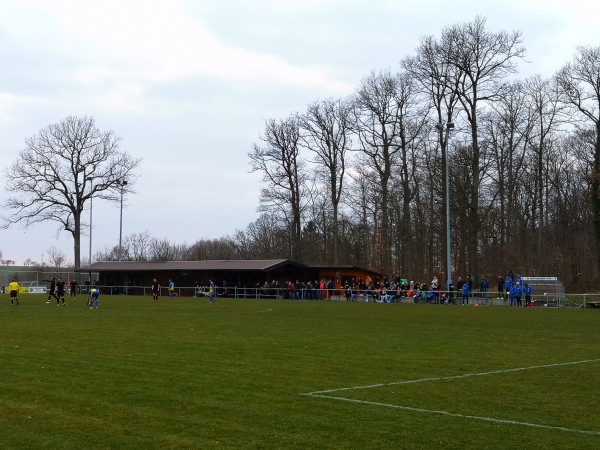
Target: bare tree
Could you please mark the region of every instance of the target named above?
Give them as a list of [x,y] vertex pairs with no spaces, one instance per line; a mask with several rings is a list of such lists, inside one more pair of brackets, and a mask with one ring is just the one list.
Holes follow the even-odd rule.
[[168,238],[160,239],[151,239],[149,251],[150,255],[149,261],[173,261],[182,260],[186,252],[187,246],[184,244],[179,244],[171,243]]
[[302,192],[306,175],[304,171],[304,164],[299,155],[300,149],[299,143],[300,139],[298,121],[294,116],[281,121],[271,120],[266,121],[265,133],[260,137],[266,146],[262,147],[255,144],[252,151],[248,155],[251,161],[252,172],[257,171],[263,173],[263,181],[267,183],[267,188],[262,189],[259,210],[273,213],[283,221],[289,229],[290,237],[290,257],[299,262],[302,256],[301,223],[301,215],[303,207],[302,198]]
[[[402,66],[411,73],[421,91],[432,104],[431,114],[437,130],[437,134],[441,149],[441,180],[447,180],[449,176],[446,172],[449,165],[449,134],[447,130],[454,126],[455,112],[458,101],[458,87],[461,77],[461,71],[450,63],[440,42],[430,36],[422,38],[415,57],[405,58],[402,62]],[[441,187],[439,216],[448,219],[446,212],[451,207],[445,203],[448,197],[447,192],[447,183],[442,182]],[[441,242],[443,250],[447,248],[447,236],[445,232],[446,227],[440,227]],[[451,274],[451,267],[446,267],[445,272],[449,277]]]
[[[403,208],[403,225],[410,222],[411,183],[414,173],[414,147],[426,119],[426,109],[422,108],[417,98],[413,80],[409,72],[393,75],[387,70],[378,74],[373,73],[362,82],[357,94],[354,131],[358,134],[362,153],[367,157],[363,160],[378,174],[381,197],[381,230],[376,244],[379,256],[377,264],[379,270],[390,271],[392,263],[390,251],[390,217],[389,210],[391,177],[397,175],[401,179]],[[398,169],[398,173],[393,172]]]
[[128,260],[137,261],[145,261],[149,260],[151,241],[152,243],[152,238],[149,233],[146,231],[141,233],[134,233],[124,238],[124,242],[123,247]]
[[301,131],[301,140],[304,146],[314,153],[316,162],[322,170],[323,177],[328,186],[333,216],[332,228],[333,234],[333,264],[338,264],[338,219],[339,205],[342,194],[346,164],[346,154],[350,146],[351,125],[350,116],[352,105],[348,100],[336,100],[331,99],[312,103],[305,114],[299,116]]
[[49,258],[50,263],[55,269],[57,273],[60,273],[60,268],[65,265],[66,257],[63,252],[56,248],[57,247],[51,246],[47,251]]
[[287,230],[282,229],[281,223],[279,219],[273,215],[268,213],[262,213],[257,220],[249,224],[245,230],[237,230],[231,240],[231,245],[234,247],[239,258],[244,259],[262,259],[281,258],[288,254],[289,248]]
[[[591,126],[595,131],[595,140],[592,169],[588,176],[590,180],[593,219],[597,245],[600,245],[600,46],[596,47],[578,47],[574,59],[563,67],[556,75],[555,79],[561,91],[561,100],[568,105],[576,115],[577,119],[583,119],[584,126]],[[600,253],[598,253],[598,260],[600,263]]]
[[185,260],[225,260],[238,259],[236,250],[231,239],[227,237],[223,237],[218,239],[207,240],[203,239],[198,241],[188,248],[185,254]]
[[549,150],[557,136],[561,119],[560,114],[563,108],[560,103],[557,85],[549,80],[543,79],[539,76],[535,76],[526,80],[525,85],[528,98],[526,105],[531,110],[532,126],[531,135],[529,139],[530,158],[533,171],[534,183],[532,187],[533,203],[531,223],[536,230],[536,239],[537,249],[535,253],[539,261],[543,261],[543,252],[547,238],[546,233],[548,193],[547,164],[549,156]]
[[472,275],[478,275],[478,247],[480,235],[481,220],[479,207],[482,170],[482,155],[479,143],[479,112],[485,103],[496,101],[504,95],[505,91],[504,79],[517,71],[516,61],[525,57],[525,50],[522,46],[521,32],[515,31],[509,33],[502,31],[495,33],[486,30],[486,18],[477,17],[473,22],[451,26],[442,32],[442,42],[447,59],[461,74],[456,91],[470,127],[472,151],[470,153],[471,187],[465,212],[469,229],[466,245],[468,252],[468,269]]
[[133,183],[132,173],[142,161],[134,158],[119,149],[120,138],[116,137],[112,131],[102,131],[96,128],[94,119],[90,117],[79,118],[71,116],[58,123],[50,125],[26,140],[25,149],[21,151],[17,160],[4,171],[6,178],[6,189],[12,194],[4,204],[8,215],[4,219],[4,227],[19,223],[26,228],[35,223],[51,221],[59,223],[60,229],[68,232],[73,236],[75,268],[80,268],[80,243],[82,227],[81,219],[85,204],[92,197],[115,201],[121,200],[117,193],[120,181],[126,178],[131,181],[127,186],[127,190],[131,191]]

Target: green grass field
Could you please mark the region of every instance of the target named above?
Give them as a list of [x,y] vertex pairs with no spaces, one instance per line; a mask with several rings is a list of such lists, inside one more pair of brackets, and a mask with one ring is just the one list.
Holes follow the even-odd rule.
[[600,311],[574,308],[523,308],[266,300],[219,299],[214,306],[205,299],[180,298],[153,303],[149,297],[102,297],[100,309],[88,310],[83,296],[64,307],[46,303],[43,296],[21,295],[21,306],[11,307],[7,294],[0,296],[0,448],[98,449],[265,448],[291,449],[440,448],[472,449],[495,448],[600,448],[600,413],[597,384],[600,367]]

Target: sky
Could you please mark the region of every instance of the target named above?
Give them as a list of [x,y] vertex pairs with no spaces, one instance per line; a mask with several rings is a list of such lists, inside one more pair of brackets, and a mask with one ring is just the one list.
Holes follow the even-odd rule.
[[[478,15],[487,18],[488,31],[521,31],[528,60],[519,64],[519,77],[538,75],[548,77],[573,58],[577,46],[600,46],[600,18],[596,0],[386,0],[57,0],[0,0],[0,171],[17,160],[27,138],[69,116],[92,116],[99,130],[111,130],[122,139],[121,149],[143,160],[136,178],[128,181],[136,192],[124,197],[122,236],[146,232],[153,237],[190,245],[201,239],[214,239],[233,234],[257,219],[262,176],[250,172],[249,152],[259,141],[267,119],[284,119],[293,113],[305,111],[308,104],[319,100],[345,97],[355,92],[361,80],[374,71],[390,69],[396,71],[402,58],[413,55],[422,36],[440,36],[443,27],[471,21]],[[18,226],[0,230],[0,252],[19,266],[27,259],[47,262],[49,248],[55,248],[73,262],[73,241],[56,223],[42,223],[24,229]],[[120,204],[93,202],[92,253],[118,245]],[[89,234],[82,237],[82,261],[89,257]],[[5,179],[2,172],[0,204],[6,202]]]

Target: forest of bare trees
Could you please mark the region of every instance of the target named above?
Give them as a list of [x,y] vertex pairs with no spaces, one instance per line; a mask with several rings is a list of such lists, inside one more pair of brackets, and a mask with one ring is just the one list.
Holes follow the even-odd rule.
[[[571,62],[557,62],[557,73],[548,79],[538,76],[519,78],[518,67],[527,57],[520,32],[489,31],[484,18],[478,17],[471,22],[449,26],[437,36],[423,37],[415,53],[400,60],[396,70],[375,70],[364,78],[352,96],[313,101],[304,111],[266,121],[258,141],[248,153],[251,170],[262,174],[264,185],[258,202],[259,219],[229,236],[184,247],[154,240],[152,258],[210,259],[287,258],[310,264],[352,264],[428,282],[434,275],[446,279],[446,161],[448,166],[452,269],[453,277],[505,274],[509,269],[529,275],[560,277],[566,285],[592,289],[600,285],[600,47],[578,47]],[[126,259],[140,259],[129,250],[131,242],[124,246]]]

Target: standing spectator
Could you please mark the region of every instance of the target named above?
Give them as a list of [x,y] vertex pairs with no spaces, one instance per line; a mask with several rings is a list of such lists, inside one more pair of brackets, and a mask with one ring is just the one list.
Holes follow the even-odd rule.
[[159,293],[160,289],[160,286],[156,279],[153,279],[153,283],[151,288],[152,290],[153,298],[153,302],[158,302]]
[[489,281],[485,275],[482,275],[480,281],[480,287],[481,297],[484,298],[488,298],[489,285]]
[[356,297],[357,284],[354,277],[351,280],[350,289],[351,287],[351,300],[354,301],[355,301]]
[[509,291],[510,305],[511,307],[516,306],[516,284],[510,286]]
[[18,296],[19,288],[19,284],[15,281],[14,277],[9,284],[8,288],[10,293],[11,306],[12,305],[14,305],[14,301],[16,301],[16,305],[19,306]]
[[296,287],[292,281],[290,280],[288,283],[287,291],[289,300],[290,299],[295,299],[296,295],[295,290],[296,292]]
[[463,286],[462,287],[463,305],[465,304],[469,305],[469,298],[471,294],[471,287],[469,282],[464,282]]
[[454,304],[454,291],[455,287],[453,282],[451,278],[447,283],[446,290],[447,288],[447,298],[445,302],[445,303],[450,304]]
[[175,293],[175,285],[173,280],[171,279],[169,279],[168,286],[168,290],[170,299],[172,299],[174,297]]
[[505,285],[504,278],[500,275],[499,274],[497,283],[498,297],[496,298],[500,299],[504,299],[504,287]]
[[513,287],[512,277],[509,275],[507,275],[505,281],[505,290],[507,294],[508,297],[511,298],[511,302],[512,301],[511,290],[512,285]]
[[525,296],[525,306],[532,306],[531,300],[531,296],[532,292],[533,289],[531,285],[527,283],[525,283],[523,287],[523,292]]
[[508,273],[508,277],[510,277],[512,283],[513,280],[514,282],[514,274],[512,270],[513,269],[509,269]]
[[351,291],[350,286],[347,280],[344,286],[344,288],[346,299],[346,301],[349,301],[351,296]]
[[65,303],[65,283],[62,278],[63,277],[58,277],[58,280],[56,284],[56,293],[57,305],[60,306],[62,300],[62,304],[64,307]]
[[70,295],[71,299],[75,299],[76,298],[76,294],[77,286],[78,285],[76,280],[71,280],[69,284],[70,291]]
[[49,304],[51,302],[51,298],[54,297],[56,298],[56,281],[55,277],[52,277],[51,280],[44,280],[42,281],[49,282],[50,282],[50,284],[48,292],[48,298],[46,302],[47,303]]
[[463,279],[459,275],[458,280],[456,286],[457,293],[457,297],[462,294],[462,290],[465,283]]
[[439,289],[440,287],[439,282],[437,276],[434,276],[432,281],[431,284],[431,289],[434,293],[434,303],[439,303]]
[[515,292],[517,304],[518,307],[522,306],[522,287],[520,283],[520,282],[517,281],[515,285]]
[[88,279],[84,282],[86,294],[89,294],[90,290],[91,283],[90,279]]

